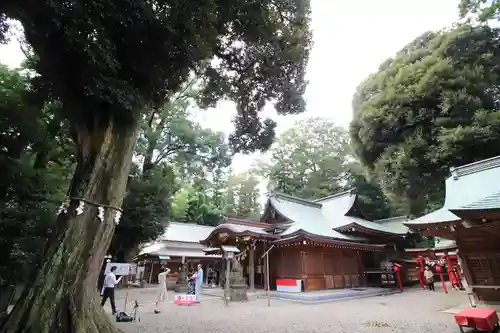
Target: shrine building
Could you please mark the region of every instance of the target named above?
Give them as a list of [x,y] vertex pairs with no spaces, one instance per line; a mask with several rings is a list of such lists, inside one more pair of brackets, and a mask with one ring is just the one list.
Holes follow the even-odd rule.
[[476,301],[485,302],[500,301],[500,160],[499,156],[450,169],[450,175],[446,180],[446,196],[444,205],[440,209],[404,224],[413,230],[428,236],[435,236],[455,240],[456,244],[458,257],[469,287],[474,294]]
[[207,237],[200,242],[205,246],[211,248],[227,245],[237,246],[240,251],[239,258],[247,276],[250,289],[264,286],[266,274],[263,255],[269,248],[269,272],[271,289],[276,289],[278,284],[285,285],[297,285],[303,291],[337,288],[351,288],[373,284],[380,285],[381,276],[384,272],[380,268],[389,257],[396,252],[396,243],[406,236],[409,230],[403,223],[378,223],[368,220],[360,207],[357,196],[353,189],[313,201],[306,200],[276,192],[269,196],[260,222],[234,219],[229,219],[213,229]]

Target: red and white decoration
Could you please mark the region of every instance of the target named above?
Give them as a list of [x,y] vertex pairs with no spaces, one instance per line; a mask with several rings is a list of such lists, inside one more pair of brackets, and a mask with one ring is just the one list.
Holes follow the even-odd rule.
[[277,286],[277,291],[286,292],[295,292],[297,293],[302,291],[302,280],[283,279],[279,279],[275,281]]
[[191,305],[199,303],[196,299],[196,296],[194,295],[177,295],[174,300],[174,304],[179,305]]

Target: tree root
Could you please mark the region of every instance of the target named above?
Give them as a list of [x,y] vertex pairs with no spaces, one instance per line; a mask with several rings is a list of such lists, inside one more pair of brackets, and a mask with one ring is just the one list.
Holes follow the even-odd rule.
[[[55,316],[47,317],[49,309],[31,307],[31,309],[18,309],[13,311],[12,316],[9,316],[0,328],[0,333],[122,333],[111,321],[100,306],[96,302],[83,311],[73,311],[74,308],[66,298],[59,303],[56,307]],[[36,311],[40,313],[36,320],[25,320],[26,314],[31,313]],[[24,313],[20,317],[18,313]]]

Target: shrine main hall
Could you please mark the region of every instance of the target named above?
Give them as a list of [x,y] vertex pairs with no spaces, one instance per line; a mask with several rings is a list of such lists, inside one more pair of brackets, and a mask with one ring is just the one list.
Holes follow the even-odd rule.
[[373,281],[380,284],[380,274],[374,276],[367,271],[381,273],[380,268],[391,254],[395,252],[396,243],[407,235],[409,229],[400,222],[395,222],[389,219],[377,222],[369,221],[360,207],[357,196],[353,189],[313,201],[306,200],[276,192],[269,196],[260,222],[237,219],[227,219],[211,231],[200,243],[209,248],[228,246],[236,246],[240,251],[238,258],[246,276],[249,288],[261,287],[265,284],[266,268],[263,255],[269,248],[269,273],[271,289],[276,289],[278,281],[299,281],[298,291],[307,291],[338,288],[350,288],[364,286]]

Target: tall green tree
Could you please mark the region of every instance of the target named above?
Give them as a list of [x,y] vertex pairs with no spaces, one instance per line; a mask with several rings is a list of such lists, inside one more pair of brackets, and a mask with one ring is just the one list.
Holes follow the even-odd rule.
[[25,283],[33,269],[37,267],[40,260],[40,255],[48,238],[54,230],[54,217],[59,201],[63,198],[72,168],[72,148],[69,144],[68,133],[63,128],[63,122],[57,115],[59,104],[33,89],[33,79],[26,69],[12,70],[0,64],[0,112],[2,116],[0,120],[0,171],[2,175],[0,179],[0,249],[3,254],[0,260],[0,284]]
[[349,148],[349,138],[344,129],[337,126],[332,122],[323,118],[309,118],[297,122],[279,137],[270,152],[270,161],[262,160],[259,166],[260,173],[275,184],[283,192],[305,198],[320,198],[338,191],[343,188],[348,176],[348,157],[351,156]]
[[202,164],[206,172],[211,172],[222,164],[227,166],[231,160],[228,144],[225,140],[223,133],[219,133],[203,127],[193,120],[193,110],[196,106],[196,99],[200,93],[200,87],[195,79],[190,79],[181,90],[169,97],[161,107],[153,109],[143,115],[142,125],[137,144],[136,155],[143,160],[142,165],[143,173],[146,175],[150,169],[163,164],[175,165],[176,171],[185,179],[197,172],[196,168]]
[[199,183],[194,185],[188,185],[180,189],[175,195],[172,200],[172,215],[174,220],[180,222],[214,226],[219,223],[223,215],[223,211],[217,204],[213,197],[207,193],[207,184],[200,185]]
[[[186,192],[182,192],[173,199],[173,195],[183,186],[188,186],[206,172],[210,172],[227,166],[231,161],[230,149],[223,135],[202,127],[193,120],[191,109],[195,108],[195,100],[200,89],[195,87],[196,80],[192,79],[180,91],[170,96],[161,107],[155,108],[144,114],[135,153],[133,169],[129,176],[126,193],[123,204],[123,220],[116,228],[109,251],[118,261],[124,261],[131,258],[137,251],[138,245],[154,240],[163,233],[170,219],[185,221],[192,217],[192,222],[215,224],[219,220],[217,212],[212,213],[213,205],[202,204],[189,195],[191,216],[187,216],[187,206],[182,213],[177,209],[171,210],[172,199],[180,200]],[[204,195],[199,189],[198,195]],[[204,181],[202,176],[200,181]]]
[[392,213],[387,199],[380,189],[378,185],[365,176],[364,170],[354,158],[351,151],[347,130],[336,125],[330,120],[322,118],[310,118],[296,122],[289,130],[283,133],[269,152],[269,158],[262,159],[257,167],[257,172],[272,183],[272,186],[285,193],[307,199],[317,199],[350,188],[356,188],[366,214],[372,219],[385,218]]
[[350,132],[355,153],[362,163],[374,173],[384,190],[392,199],[404,201],[406,214],[417,215],[441,205],[444,197],[444,180],[448,174],[449,167],[466,164],[500,154],[500,131],[499,92],[500,68],[497,63],[500,55],[499,30],[485,26],[477,27],[463,25],[453,30],[425,34],[415,40],[381,66],[378,72],[368,77],[358,88],[353,101],[354,114]]
[[149,170],[146,178],[143,172],[137,165],[134,165],[128,179],[126,194],[123,203],[123,216],[119,225],[117,226],[108,251],[117,262],[124,262],[132,260],[133,256],[137,254],[139,246],[142,244],[156,239],[163,234],[168,222],[172,215],[171,208],[171,197],[180,186],[176,180],[176,176],[171,166],[165,165],[158,166]]
[[226,216],[231,217],[253,219],[260,219],[261,207],[259,200],[260,196],[260,191],[258,187],[259,183],[258,178],[251,174],[245,173],[247,174],[232,174],[228,177],[224,199],[223,208]]
[[[205,80],[201,101],[206,105],[213,105],[219,99],[225,97],[238,102],[238,115],[235,120],[236,130],[231,142],[236,150],[252,150],[266,148],[271,144],[273,123],[259,119],[258,113],[270,99],[275,100],[278,113],[287,114],[303,111],[304,76],[310,45],[308,1],[286,1],[272,0],[256,2],[213,0],[176,2],[172,1],[120,1],[66,2],[52,1],[36,2],[6,0],[0,6],[0,21],[8,17],[19,20],[23,26],[26,39],[39,59],[37,70],[61,101],[63,114],[68,121],[75,142],[77,163],[68,195],[70,202],[68,213],[58,215],[57,228],[34,282],[28,287],[0,331],[4,333],[112,332],[117,331],[94,300],[99,267],[110,243],[115,226],[116,215],[122,203],[142,114],[179,89],[194,71]],[[98,207],[106,205],[103,222],[98,217]]]
[[460,0],[460,4],[459,6],[460,12],[460,16],[463,18],[469,14],[473,14],[477,20],[481,22],[485,22],[489,20],[498,20],[499,16],[500,6],[500,1],[496,0]]

